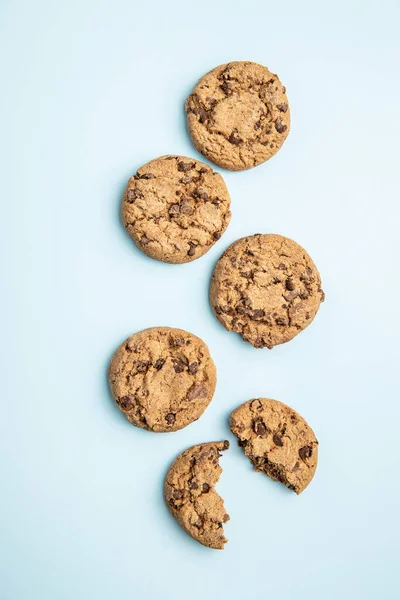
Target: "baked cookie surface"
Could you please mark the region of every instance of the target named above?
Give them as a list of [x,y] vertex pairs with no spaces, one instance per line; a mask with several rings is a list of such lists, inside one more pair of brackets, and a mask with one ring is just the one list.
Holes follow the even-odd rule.
[[113,396],[118,406],[133,425],[155,432],[166,432],[179,430],[200,417],[212,399],[216,384],[216,368],[205,343],[195,335],[179,329],[164,327],[155,327],[138,332],[131,336],[116,350],[109,367],[109,380]]
[[229,448],[229,441],[200,444],[185,450],[172,464],[167,474],[164,487],[165,500],[171,513],[187,533],[203,545],[216,549],[222,549],[227,541],[224,535],[223,524],[229,520],[229,516],[225,510],[223,500],[214,489],[222,471],[219,462],[220,452]]
[[289,341],[309,325],[314,318],[324,297],[319,273],[311,258],[301,246],[284,236],[271,234],[258,234],[236,240],[223,254],[217,263],[211,279],[210,290],[210,300],[214,313],[227,330],[239,333],[247,341],[257,348],[274,346]]
[[302,417],[292,409],[279,401],[262,398],[247,401],[233,411],[230,420],[231,430],[238,439],[240,445],[253,464],[256,471],[262,471],[274,480],[282,482],[285,486],[299,494],[306,488],[314,476],[317,465],[318,455],[318,442],[313,431]]
[[220,65],[202,77],[186,101],[187,118],[189,131],[196,149],[213,162],[221,167],[231,170],[243,170],[256,166],[272,157],[280,148],[288,135],[290,127],[290,111],[285,87],[281,83],[277,75],[271,73],[267,67],[249,61],[238,61]]
[[179,156],[164,156],[151,161],[139,169],[129,181],[122,200],[122,220],[128,233],[139,249],[152,258],[169,263],[184,263],[192,261],[206,253],[225,231],[230,221],[230,197],[222,177],[208,166],[196,160]]

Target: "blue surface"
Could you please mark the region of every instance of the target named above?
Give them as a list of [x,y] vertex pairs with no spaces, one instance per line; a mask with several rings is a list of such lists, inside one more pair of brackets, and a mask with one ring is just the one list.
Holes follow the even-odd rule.
[[[398,598],[399,406],[398,366],[399,242],[399,3],[394,1],[277,2],[152,2],[75,0],[67,2],[3,0],[0,7],[1,119],[1,276],[0,559],[0,600],[238,599],[320,600]],[[120,196],[129,176],[143,163],[162,154],[177,153],[199,158],[185,130],[183,100],[201,74],[221,63],[237,59],[262,62],[278,73],[287,88],[292,110],[292,132],[276,158],[246,173],[222,172],[232,196],[232,220],[227,232],[205,257],[185,266],[166,265],[148,259],[134,247],[119,221]],[[320,441],[320,462],[315,479],[300,498],[252,469],[235,442],[222,459],[224,472],[218,485],[232,519],[225,527],[229,543],[223,552],[211,551],[190,540],[168,514],[162,498],[163,478],[170,463],[186,446],[205,441],[231,439],[227,416],[240,402],[262,395],[288,403],[308,419]],[[218,255],[236,238],[257,232],[275,232],[290,236],[307,248],[321,272],[327,299],[312,326],[290,343],[270,351],[254,349],[223,329],[211,313],[207,298],[208,279]],[[218,369],[218,387],[213,401],[200,421],[175,434],[157,435],[133,428],[114,405],[107,386],[106,369],[114,349],[128,334],[153,325],[179,326],[201,336],[208,343]]]

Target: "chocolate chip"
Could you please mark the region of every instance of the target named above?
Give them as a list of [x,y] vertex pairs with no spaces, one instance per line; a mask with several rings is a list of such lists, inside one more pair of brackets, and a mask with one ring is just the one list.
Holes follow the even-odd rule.
[[265,314],[264,310],[258,309],[256,309],[252,311],[251,315],[253,319],[259,319],[265,316]]
[[201,199],[205,201],[207,201],[209,198],[208,194],[203,189],[199,188],[197,188],[193,193],[194,196]]
[[131,204],[133,204],[134,203],[136,199],[142,199],[144,196],[142,192],[137,188],[132,188],[134,189],[129,189],[127,195],[127,202]]
[[217,100],[211,97],[206,97],[206,100],[211,107],[214,107],[218,102]]
[[149,364],[148,361],[139,361],[136,366],[136,369],[138,373],[142,373],[146,371],[148,367]]
[[240,144],[242,140],[241,139],[236,131],[232,131],[228,139],[229,142],[234,145],[238,145]]
[[257,435],[262,437],[263,436],[267,433],[267,428],[262,419],[256,419],[253,424],[253,427],[256,434]]
[[325,298],[325,294],[323,290],[321,289],[318,290],[318,291],[321,295],[321,302],[324,302]]
[[286,281],[286,289],[289,291],[293,291],[295,289],[295,285],[292,278],[290,276]]
[[173,493],[173,497],[176,499],[182,499],[184,496],[184,490],[175,490]]
[[208,389],[204,384],[200,383],[194,383],[189,390],[186,397],[189,401],[199,398],[204,398],[206,397],[208,393]]
[[130,410],[134,405],[134,399],[131,395],[126,395],[121,398],[117,399],[117,402],[120,407],[124,410]]
[[312,455],[312,447],[310,446],[305,446],[299,449],[299,455],[302,460],[304,460],[311,457]]
[[223,523],[225,523],[229,521],[230,520],[230,516],[226,513],[223,518]]
[[199,173],[202,174],[209,172],[207,171],[209,170],[205,167],[201,167],[199,170]]
[[280,104],[278,104],[277,107],[278,110],[284,113],[286,113],[288,109],[288,104],[284,103]]
[[199,117],[199,122],[203,124],[204,123],[209,119],[209,114],[206,110],[202,109],[198,109],[197,114]]
[[273,440],[274,444],[281,447],[283,446],[283,442],[281,438],[278,434],[275,433],[273,436]]
[[189,176],[190,175],[185,175],[180,181],[180,183],[187,184],[192,182],[193,181],[193,177]]
[[140,240],[143,245],[145,245],[149,244],[152,240],[151,240],[145,235],[143,235]]
[[144,179],[148,180],[156,178],[155,177],[155,175],[151,173],[146,173],[141,175],[140,174],[140,179]]
[[262,122],[258,121],[254,124],[254,130],[259,130],[261,127],[261,123]]
[[189,488],[192,489],[196,489],[198,488],[198,484],[195,482],[193,481],[189,483]]
[[284,93],[286,93],[286,88],[284,85],[282,88],[282,93],[286,94]]
[[286,131],[287,127],[287,126],[282,123],[282,120],[279,116],[275,121],[275,128],[278,133],[282,133]]
[[294,466],[291,470],[292,472],[296,472],[294,471],[298,470],[300,464],[297,460]]
[[165,418],[166,422],[167,420],[168,425],[172,425],[175,421],[176,417],[175,414],[171,413],[168,413]]
[[199,367],[198,362],[193,362],[189,364],[188,369],[189,373],[192,375],[196,374],[198,370]]
[[188,214],[192,211],[192,207],[190,203],[186,200],[185,200],[181,202],[180,207],[180,212],[183,214]]
[[175,204],[171,205],[168,211],[168,212],[171,217],[175,217],[179,215],[180,211],[180,207],[179,204]]
[[185,343],[184,339],[182,338],[171,338],[170,343],[171,346],[174,347],[180,347],[184,345]]
[[228,95],[228,93],[232,91],[232,84],[225,80],[220,86],[221,89],[224,93]]
[[188,256],[194,256],[195,254],[196,245],[192,242],[189,242],[189,248],[188,253],[187,251]]
[[174,359],[174,363],[173,366],[176,373],[180,373],[184,371],[186,366],[184,362],[180,359]]
[[279,317],[275,319],[276,324],[279,325],[283,326],[286,325],[286,320],[284,318],[280,317]]
[[240,440],[239,438],[238,443],[238,445],[241,447],[245,447],[247,445],[248,441],[249,440],[243,439],[245,440]]
[[154,364],[154,366],[156,370],[160,370],[164,364],[165,363],[165,359],[159,358],[159,360],[158,358]]
[[221,232],[219,231],[217,231],[213,233],[213,240],[217,241],[218,240],[221,238]]
[[210,489],[210,487],[207,483],[203,483],[202,488],[202,492],[204,493],[208,493]]
[[182,161],[179,161],[177,166],[179,171],[186,172],[190,171],[191,169],[195,168],[196,164],[195,162],[186,163]]
[[278,267],[278,269],[282,270],[286,270],[286,267],[284,263],[280,263]]

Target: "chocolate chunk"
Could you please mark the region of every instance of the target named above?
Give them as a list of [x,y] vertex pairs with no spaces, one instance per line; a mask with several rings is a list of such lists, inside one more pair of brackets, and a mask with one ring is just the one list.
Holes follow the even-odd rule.
[[200,383],[194,383],[190,388],[186,396],[189,401],[199,398],[204,398],[206,397],[208,393],[208,389],[204,384]]
[[124,410],[128,410],[132,409],[135,404],[134,399],[131,395],[126,395],[121,398],[118,398],[117,401],[118,405]]
[[287,127],[287,126],[282,123],[282,120],[279,116],[275,121],[275,128],[278,133],[282,133],[286,131]]
[[184,490],[180,489],[181,490],[174,490],[173,495],[174,498],[177,499],[182,499],[184,496]]
[[199,367],[198,362],[193,362],[189,364],[188,369],[189,373],[192,375],[196,374],[198,370]]
[[180,205],[180,212],[183,214],[188,214],[192,211],[192,207],[190,203],[186,200],[183,200]]
[[209,119],[209,114],[206,110],[202,109],[198,109],[197,114],[199,117],[199,122],[203,124],[204,123]]
[[170,343],[171,346],[174,347],[180,347],[184,345],[185,344],[185,340],[182,338],[171,338]]
[[209,484],[205,483],[203,483],[202,488],[202,492],[204,493],[208,493],[210,489],[210,488]]
[[175,422],[176,418],[175,414],[171,413],[168,413],[165,418],[165,419],[169,425],[171,425]]
[[280,446],[281,447],[283,446],[283,442],[281,438],[278,434],[275,433],[273,436],[273,441],[276,446]]
[[195,168],[196,164],[195,162],[186,163],[182,161],[179,161],[177,166],[179,171],[186,172],[187,172]]
[[136,199],[140,199],[144,198],[144,196],[142,192],[137,188],[132,188],[134,189],[129,189],[127,193],[127,202],[131,204],[133,204],[134,203]]
[[180,183],[183,183],[185,185],[189,183],[193,182],[193,177],[188,175],[185,175],[180,181]]
[[202,174],[204,174],[208,172],[208,169],[206,167],[202,167],[199,169],[199,173]]
[[295,289],[295,285],[292,278],[290,276],[286,281],[286,289],[289,291],[293,291]]
[[148,180],[156,178],[155,177],[155,175],[151,173],[146,173],[141,175],[140,174],[140,179],[144,179]]
[[165,363],[165,359],[159,358],[159,360],[158,358],[154,364],[154,366],[156,370],[160,370],[164,364]]
[[279,317],[275,319],[276,324],[279,325],[283,326],[286,325],[286,320],[284,318],[280,317]]
[[253,422],[253,428],[256,434],[261,437],[265,435],[266,434],[268,430],[266,426],[261,418],[257,419]]
[[278,110],[282,112],[286,113],[288,109],[288,105],[287,103],[284,103],[276,105]]
[[232,84],[229,82],[225,80],[220,86],[221,90],[226,94],[228,95],[232,90]]
[[278,269],[282,270],[286,270],[286,267],[284,263],[280,263],[278,267]]
[[145,235],[143,235],[140,240],[143,245],[145,245],[149,244],[152,240],[151,240]]
[[214,241],[216,241],[220,239],[221,237],[221,232],[219,231],[217,231],[213,233],[213,237],[212,235]]
[[256,309],[251,312],[252,319],[259,319],[265,316],[265,314],[264,310],[258,309]]
[[226,513],[223,518],[223,523],[225,523],[229,521],[230,520],[230,516]]
[[207,103],[211,106],[209,107],[214,107],[218,102],[217,100],[211,97],[206,97],[206,99]]
[[312,455],[312,447],[310,446],[305,446],[299,449],[299,455],[302,460],[304,460],[311,457]]

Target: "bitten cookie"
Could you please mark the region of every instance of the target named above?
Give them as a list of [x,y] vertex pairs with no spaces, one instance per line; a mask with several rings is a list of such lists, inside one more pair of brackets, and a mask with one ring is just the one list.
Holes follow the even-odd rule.
[[186,108],[189,131],[196,149],[214,163],[224,168],[235,171],[247,169],[256,166],[272,157],[280,148],[288,135],[290,127],[290,112],[285,88],[281,83],[277,75],[271,73],[267,67],[251,62],[232,62],[217,67],[202,77],[186,101]]
[[232,412],[230,420],[231,429],[243,448],[245,455],[249,457],[256,471],[262,471],[274,480],[282,482],[285,486],[299,494],[306,488],[314,476],[317,465],[318,453],[318,442],[313,431],[302,417],[292,409],[279,401],[263,398],[258,398],[244,403]]
[[196,160],[179,156],[165,156],[156,159],[139,168],[137,172],[129,181],[123,197],[122,206],[122,220],[127,231],[139,249],[152,258],[169,263],[185,263],[196,259],[206,253],[225,231],[230,221],[230,197],[222,177],[208,166]]
[[210,300],[214,313],[227,330],[239,333],[247,341],[257,348],[274,346],[289,341],[309,325],[314,318],[324,297],[319,273],[311,258],[302,247],[295,242],[280,235],[266,235],[258,234],[240,239],[232,244],[223,254],[217,263],[211,279],[210,292]]
[[216,368],[206,345],[200,338],[183,330],[166,327],[154,327],[132,335],[117,349],[111,361],[109,369],[109,380],[113,396],[118,406],[133,425],[155,432],[166,432],[179,430],[200,417],[212,399],[216,384]]
[[220,452],[229,448],[229,441],[214,442],[193,446],[185,451],[174,461],[167,474],[164,487],[165,499],[170,511],[186,532],[203,545],[216,549],[222,549],[227,541],[224,536],[223,525],[230,519],[225,510],[223,500],[214,489],[222,471],[219,462]]

